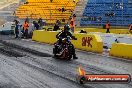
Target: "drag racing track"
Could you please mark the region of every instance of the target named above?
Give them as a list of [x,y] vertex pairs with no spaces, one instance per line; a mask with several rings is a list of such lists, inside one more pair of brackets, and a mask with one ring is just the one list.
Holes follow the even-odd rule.
[[132,83],[128,84],[87,84],[83,85],[79,84],[76,80],[77,74],[77,69],[80,65],[81,66],[86,69],[87,73],[90,74],[120,74],[120,73],[124,74],[128,74],[132,75],[132,61],[123,60],[94,54],[88,52],[77,50],[77,56],[80,58],[77,60],[65,61],[52,58],[52,50],[53,46],[51,45],[44,44],[35,42],[30,40],[31,39],[15,39],[11,37],[3,36],[0,35],[0,88],[130,88],[132,87]]

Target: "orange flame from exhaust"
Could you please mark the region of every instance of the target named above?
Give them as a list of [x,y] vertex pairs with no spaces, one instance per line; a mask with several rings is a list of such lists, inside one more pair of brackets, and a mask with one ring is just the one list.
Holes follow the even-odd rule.
[[86,75],[86,71],[81,67],[78,68],[79,74],[81,76],[85,76]]

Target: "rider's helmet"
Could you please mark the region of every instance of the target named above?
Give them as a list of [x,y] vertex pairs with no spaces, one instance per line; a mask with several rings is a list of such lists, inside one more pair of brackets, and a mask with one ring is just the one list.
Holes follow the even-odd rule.
[[70,26],[66,24],[64,27],[64,31],[67,32],[70,30]]

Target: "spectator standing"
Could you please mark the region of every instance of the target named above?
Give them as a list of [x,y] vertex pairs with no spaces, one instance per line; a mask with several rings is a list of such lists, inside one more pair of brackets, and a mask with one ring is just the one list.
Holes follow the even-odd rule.
[[42,18],[39,18],[38,23],[41,30],[43,26],[43,22]]
[[15,38],[17,38],[21,37],[21,26],[22,26],[18,20],[14,20],[15,24]]
[[15,20],[15,38],[18,38],[19,32],[19,21]]
[[56,23],[54,27],[53,31],[56,31],[60,29],[58,23]]
[[63,6],[62,8],[62,12],[65,12],[65,8]]
[[24,37],[27,38],[28,38],[28,32],[29,24],[26,20],[24,24],[23,23],[24,33]]
[[76,16],[77,15],[73,14],[70,24],[71,29],[72,33],[74,33],[75,27],[75,18]]
[[108,21],[105,26],[106,30],[107,30],[106,33],[110,33],[110,25],[109,21]]
[[35,21],[33,21],[32,24],[32,30],[35,30],[35,26],[34,25]]
[[58,19],[56,22],[60,27],[61,23]]
[[21,25],[19,21],[18,25],[19,33],[19,38],[21,38],[23,34],[22,31],[22,23]]
[[40,27],[38,23],[37,23],[35,20],[34,25],[35,30],[39,30],[39,26]]

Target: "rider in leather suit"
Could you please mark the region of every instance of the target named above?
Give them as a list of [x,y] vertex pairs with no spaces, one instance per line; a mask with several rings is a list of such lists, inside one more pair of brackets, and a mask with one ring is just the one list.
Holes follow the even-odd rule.
[[[68,36],[75,40],[77,40],[77,38],[76,38],[69,32],[70,28],[69,25],[65,25],[64,28],[64,30],[57,34],[56,37],[58,40],[56,44],[55,49],[56,50],[58,50],[58,45],[61,45],[62,44],[62,40],[63,38],[67,38]],[[74,59],[78,59],[78,57],[76,57],[74,45],[71,43],[71,45],[70,45],[72,49],[73,60]],[[59,51],[55,52],[57,53]]]

